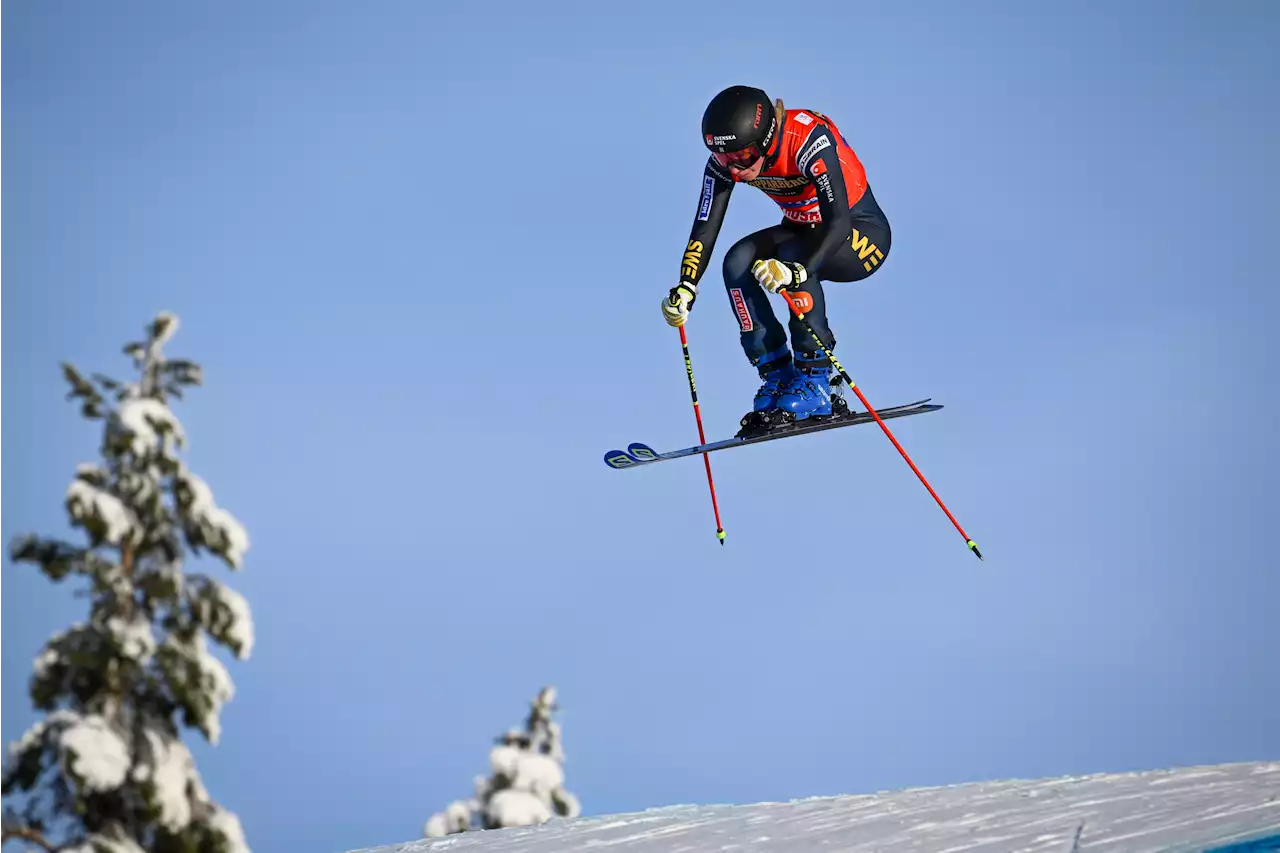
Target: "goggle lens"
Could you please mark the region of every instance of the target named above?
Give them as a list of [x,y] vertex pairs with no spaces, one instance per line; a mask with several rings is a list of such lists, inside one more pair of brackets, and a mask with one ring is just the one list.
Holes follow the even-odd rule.
[[746,148],[737,151],[721,153],[713,151],[713,157],[719,165],[740,170],[745,170],[752,166],[762,155],[758,146],[753,144]]

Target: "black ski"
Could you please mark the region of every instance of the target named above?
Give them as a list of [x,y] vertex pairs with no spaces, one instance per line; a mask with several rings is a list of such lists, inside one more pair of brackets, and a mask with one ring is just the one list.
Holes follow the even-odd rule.
[[[824,419],[810,418],[774,427],[763,433],[731,438],[663,453],[659,453],[643,443],[636,442],[629,445],[626,450],[611,450],[604,455],[605,464],[612,468],[623,469],[768,441],[842,427],[876,422],[871,412],[849,412]],[[929,397],[916,402],[877,410],[877,414],[884,420],[936,411],[943,407],[938,404],[929,404]]]

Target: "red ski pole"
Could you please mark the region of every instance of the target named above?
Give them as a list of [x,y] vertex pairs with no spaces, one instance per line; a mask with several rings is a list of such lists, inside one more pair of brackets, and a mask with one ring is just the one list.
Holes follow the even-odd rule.
[[967,545],[981,562],[983,557],[975,542],[968,536],[886,425],[832,353],[828,351],[821,339],[808,322],[805,314],[784,288],[780,292],[796,316],[804,325],[819,347],[878,424],[895,447],[964,539]]
[[[697,396],[686,332],[683,323],[679,329],[691,397],[698,428],[700,444],[706,444],[706,440],[700,412],[700,408]],[[722,546],[725,540],[725,533],[722,527],[708,455],[704,451],[703,456],[717,529],[717,536],[719,541]]]

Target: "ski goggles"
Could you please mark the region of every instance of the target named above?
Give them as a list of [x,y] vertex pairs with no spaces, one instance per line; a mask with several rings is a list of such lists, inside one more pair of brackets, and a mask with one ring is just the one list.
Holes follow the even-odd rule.
[[761,150],[757,144],[753,143],[744,149],[728,152],[713,152],[714,159],[720,166],[741,170],[745,170],[751,167],[763,154]]

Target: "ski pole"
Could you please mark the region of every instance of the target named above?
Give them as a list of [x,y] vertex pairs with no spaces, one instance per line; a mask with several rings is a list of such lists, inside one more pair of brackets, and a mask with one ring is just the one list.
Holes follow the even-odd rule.
[[809,323],[805,314],[784,288],[780,292],[796,316],[800,320],[822,351],[875,420],[934,499],[964,539],[968,547],[982,561],[983,557],[976,543],[968,536],[886,425],[836,358],[828,349]]
[[[706,440],[696,390],[686,332],[682,323],[679,329],[690,392],[701,444],[706,444]],[[717,538],[722,546],[725,541],[725,533],[722,527],[708,455],[704,451],[703,456],[717,529]]]

